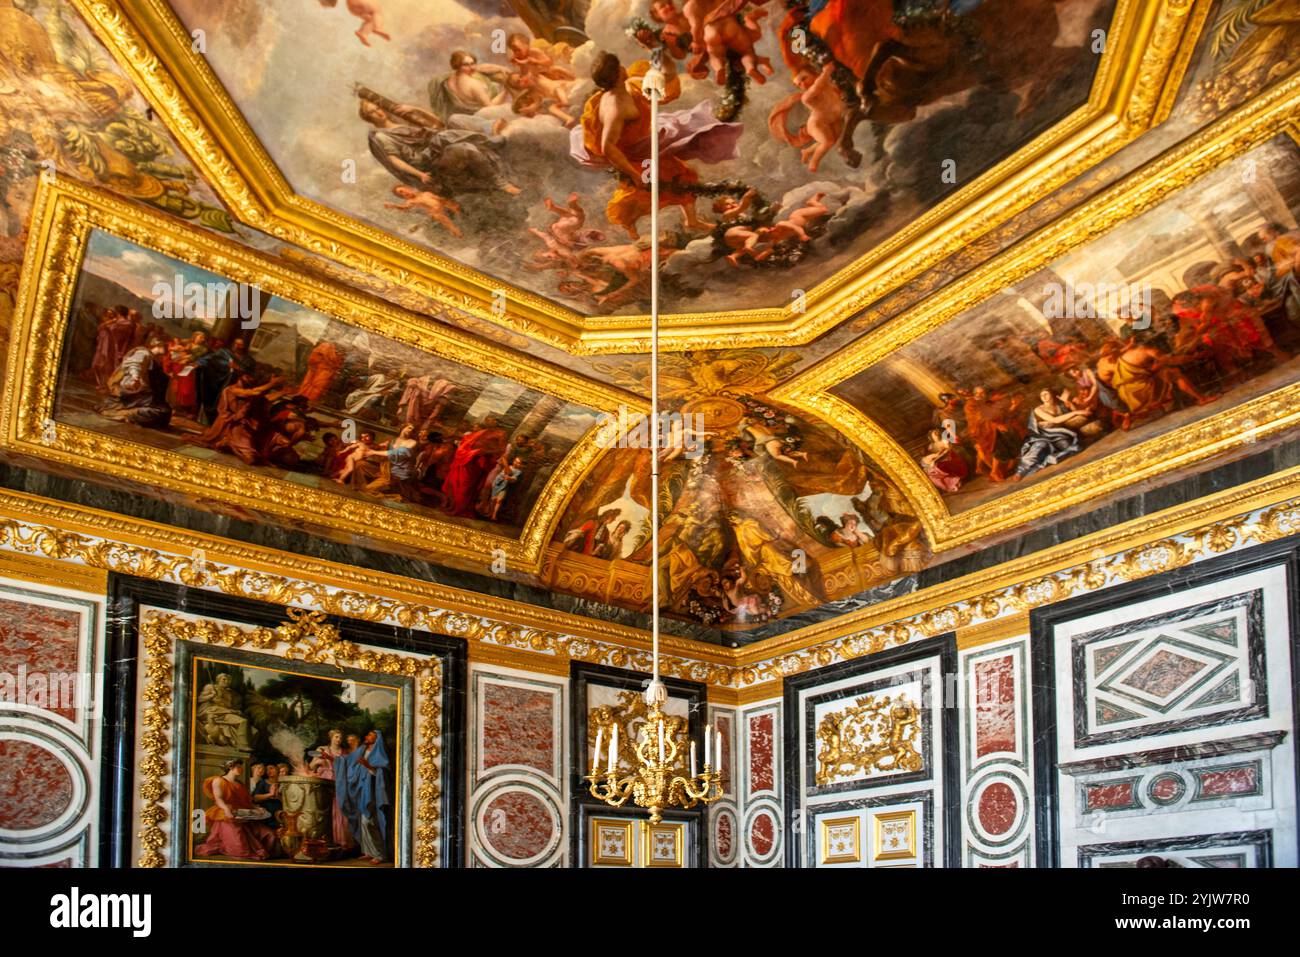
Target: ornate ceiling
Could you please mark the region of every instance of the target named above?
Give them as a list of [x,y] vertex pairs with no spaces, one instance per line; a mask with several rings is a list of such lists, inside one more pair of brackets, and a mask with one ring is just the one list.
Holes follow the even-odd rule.
[[739,631],[829,605],[1039,524],[1280,441],[1294,425],[1300,344],[1300,173],[1293,49],[1300,36],[1300,8],[1287,0],[898,0],[876,3],[415,0],[307,4],[288,0],[33,0],[0,3],[1,317],[10,339],[1,442],[10,460],[218,511],[641,610],[648,606],[649,453],[621,432],[647,406],[647,191],[635,176],[647,143],[637,78],[658,35],[676,72],[668,112],[664,396],[699,446],[662,455],[664,594],[669,614],[713,629]]

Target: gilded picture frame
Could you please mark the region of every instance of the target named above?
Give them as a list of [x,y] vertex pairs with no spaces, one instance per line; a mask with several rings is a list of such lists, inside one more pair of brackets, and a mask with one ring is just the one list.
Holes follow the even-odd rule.
[[[648,316],[587,316],[537,295],[495,281],[430,250],[297,194],[263,147],[204,57],[193,50],[193,38],[164,0],[126,4],[116,0],[72,0],[79,11],[171,128],[186,131],[182,140],[192,160],[237,218],[365,273],[398,279],[407,287],[454,308],[578,355],[648,352]],[[664,316],[661,349],[804,345],[1031,204],[1039,196],[1090,168],[1166,117],[1212,4],[1203,0],[1119,0],[1087,102],[1001,162],[975,178],[849,266],[818,283],[801,302],[781,307],[717,313],[682,313]],[[494,293],[504,287],[508,297],[505,314],[493,309]]]
[[377,539],[420,550],[432,549],[468,567],[485,568],[499,555],[511,571],[537,572],[569,494],[602,454],[599,425],[577,441],[552,472],[516,538],[329,492],[58,422],[55,412],[62,357],[78,275],[91,237],[97,231],[259,289],[332,318],[492,375],[507,377],[547,395],[603,413],[614,413],[622,406],[639,413],[646,404],[641,399],[598,384],[325,281],[301,275],[245,247],[209,233],[189,229],[162,215],[124,202],[104,192],[64,178],[43,179],[37,193],[10,338],[9,365],[0,412],[0,448],[63,465],[268,513],[287,523]]
[[[916,845],[916,810],[911,810],[893,812],[873,813],[873,863],[909,860],[918,857],[919,850]],[[896,827],[900,828],[904,836],[899,842],[902,846],[895,850],[890,849],[890,836],[886,830]]]
[[[365,866],[412,867],[414,844],[411,804],[414,796],[414,676],[295,661],[272,655],[211,645],[206,639],[215,625],[223,640],[240,640],[229,627],[210,620],[190,621],[154,609],[144,613],[142,628],[146,643],[170,633],[175,664],[172,818],[178,823],[172,852],[174,866],[277,866],[282,867]],[[304,697],[310,709],[354,701],[372,701],[393,711],[394,728],[381,727],[369,747],[359,728],[340,720],[340,745],[353,756],[378,749],[384,764],[355,777],[389,800],[375,824],[334,810],[345,806],[350,795],[338,762],[329,755],[291,754],[284,738],[306,742],[302,728],[290,725]],[[231,822],[239,832],[257,828],[256,836],[226,831],[218,838],[212,821],[219,810],[210,790],[231,761],[243,761],[232,786],[251,792],[252,814],[269,816]],[[259,749],[247,753],[224,739],[256,727],[249,717],[254,713],[279,726],[271,739],[246,743]],[[217,703],[213,690],[223,682],[229,687],[232,674],[239,680],[251,676],[237,700],[243,725],[229,723],[237,718]],[[287,625],[302,625],[305,637],[329,640],[323,621],[290,610]],[[300,696],[286,710],[262,693],[279,687]],[[324,744],[323,727],[311,744]],[[279,759],[273,781],[269,769]],[[357,845],[362,828],[367,840]],[[365,856],[378,849],[377,859]]]
[[[153,868],[199,866],[339,866],[462,867],[463,794],[455,784],[465,761],[461,749],[449,745],[465,734],[465,641],[410,629],[396,629],[326,614],[113,574],[107,592],[116,611],[108,637],[110,701],[102,768],[104,814],[111,823],[101,836],[100,866]],[[297,794],[280,794],[281,807],[293,821],[257,816],[275,836],[260,830],[233,854],[228,853],[229,830],[200,854],[195,843],[206,843],[214,828],[206,814],[216,802],[207,785],[231,760],[244,765],[229,778],[244,785],[249,798],[258,793],[249,782],[253,762],[271,763],[276,752],[291,769]],[[362,855],[368,845],[357,837],[358,818],[344,801],[338,804],[353,844],[335,837],[333,807],[310,777],[337,779],[339,752],[358,754],[386,782],[387,802],[374,790],[384,821],[371,843],[389,844],[379,863]],[[203,840],[190,838],[197,811],[205,815]],[[219,741],[209,732],[219,725],[228,736]],[[247,803],[235,787],[232,808]],[[244,853],[254,846],[265,846],[269,855]],[[299,811],[321,811],[314,823]],[[213,694],[219,683],[235,695]],[[251,682],[235,673],[257,671]]]
[[960,512],[952,513],[936,486],[907,451],[881,425],[831,390],[917,339],[1048,265],[1055,259],[1152,208],[1178,190],[1280,136],[1300,144],[1296,114],[1300,104],[1299,75],[1277,85],[1021,243],[941,290],[938,294],[776,388],[771,397],[823,418],[862,447],[908,497],[935,553],[946,551],[1071,508],[1172,470],[1186,468],[1274,436],[1300,423],[1300,383],[1285,385],[1196,422],[1043,479],[1030,487],[1018,488]]
[[[684,845],[686,826],[685,822],[665,822],[655,825],[647,821],[639,823],[642,830],[642,855],[645,868],[681,868],[685,866]],[[671,859],[660,859],[655,852],[657,841],[661,838],[667,838],[666,843],[670,841],[673,849]]]

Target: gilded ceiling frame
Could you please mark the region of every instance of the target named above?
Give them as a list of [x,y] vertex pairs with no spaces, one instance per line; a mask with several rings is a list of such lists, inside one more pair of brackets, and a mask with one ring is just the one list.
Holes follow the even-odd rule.
[[859,445],[907,495],[924,527],[933,551],[940,552],[1061,512],[1149,478],[1198,463],[1274,435],[1300,422],[1300,383],[1285,386],[1237,406],[1023,488],[1016,488],[993,500],[954,514],[915,460],[881,425],[829,390],[1045,266],[1062,255],[1154,207],[1167,196],[1281,134],[1300,142],[1300,76],[1295,76],[1197,134],[1059,220],[942,289],[933,296],[772,390],[771,398],[818,416]]
[[[239,220],[279,239],[576,355],[621,354],[649,351],[648,316],[587,316],[480,274],[456,262],[296,194],[256,137],[206,61],[192,49],[192,38],[164,0],[70,0],[177,137],[196,166]],[[1119,0],[1109,37],[1087,104],[972,181],[852,264],[807,292],[806,305],[730,312],[684,313],[663,316],[660,347],[667,350],[800,345],[813,340],[1116,151],[1167,117],[1213,0]],[[508,293],[505,315],[496,315],[492,303],[497,289]]]
[[570,494],[603,452],[598,425],[581,438],[552,472],[517,539],[304,486],[230,466],[155,448],[55,421],[54,408],[69,309],[90,235],[96,229],[193,265],[423,351],[603,413],[617,414],[621,405],[638,414],[646,410],[644,400],[438,324],[335,283],[301,274],[244,246],[68,179],[60,177],[41,181],[34,203],[10,340],[8,368],[0,410],[0,448],[86,470],[226,502],[270,514],[293,525],[311,525],[350,535],[363,535],[452,558],[470,567],[485,569],[503,554],[510,572],[536,573]]

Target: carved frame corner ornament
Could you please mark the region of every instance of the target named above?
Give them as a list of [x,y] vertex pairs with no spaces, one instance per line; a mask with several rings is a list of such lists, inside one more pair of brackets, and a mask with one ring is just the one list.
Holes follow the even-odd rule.
[[201,496],[268,513],[289,523],[320,526],[348,535],[365,535],[423,551],[431,548],[466,566],[483,567],[500,548],[511,570],[536,574],[569,497],[601,456],[600,425],[589,430],[553,470],[517,539],[332,493],[175,452],[167,451],[57,421],[55,412],[61,362],[77,280],[92,233],[97,230],[233,280],[246,283],[320,313],[478,371],[509,378],[545,394],[610,414],[623,404],[641,410],[642,400],[440,325],[335,284],[300,274],[243,246],[63,177],[39,183],[17,297],[0,417],[0,447],[67,466]]
[[144,655],[140,749],[144,753],[139,763],[140,826],[138,867],[166,868],[169,837],[161,825],[167,820],[168,777],[171,773],[170,763],[175,673],[172,651],[177,640],[267,651],[287,644],[281,655],[285,660],[353,667],[364,671],[418,678],[418,719],[419,731],[414,858],[416,868],[437,867],[440,830],[440,786],[442,661],[437,656],[421,659],[366,648],[340,638],[338,629],[320,612],[289,607],[286,621],[276,627],[247,627],[204,619],[195,620],[153,609],[145,613],[139,630]]
[[[412,290],[453,309],[580,356],[648,351],[648,316],[586,316],[522,289],[509,289],[506,311],[494,310],[494,293],[502,284],[435,252],[301,196],[283,176],[206,60],[192,49],[192,37],[164,0],[71,0],[80,13],[146,97],[224,203],[239,220],[270,235],[391,284]],[[1087,102],[998,164],[978,176],[853,263],[808,291],[806,310],[786,307],[663,316],[662,350],[804,345],[1028,207],[1043,194],[1079,175],[1166,118],[1211,4],[1205,0],[1119,0]]]
[[911,455],[884,427],[831,390],[1073,250],[1153,207],[1180,189],[1280,135],[1300,143],[1300,78],[1299,74],[1247,103],[1115,185],[899,316],[773,389],[771,398],[817,416],[854,441],[902,491],[916,511],[934,552],[940,553],[1083,504],[1164,473],[1198,464],[1212,457],[1276,435],[1300,422],[1300,383],[1286,385],[1187,426],[1003,494],[988,502],[954,513]]

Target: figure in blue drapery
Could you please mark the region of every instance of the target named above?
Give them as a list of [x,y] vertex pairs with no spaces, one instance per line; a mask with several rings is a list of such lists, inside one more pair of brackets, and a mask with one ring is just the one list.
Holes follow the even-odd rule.
[[381,864],[390,859],[388,823],[391,803],[387,783],[389,760],[380,731],[372,730],[365,737],[361,746],[336,762],[336,781],[340,765],[346,773],[346,802],[342,809],[361,848],[362,854],[375,864]]
[[1042,468],[1053,465],[1079,452],[1082,446],[1079,434],[1070,426],[1079,424],[1079,420],[1088,416],[1074,410],[1063,408],[1050,390],[1043,390],[1040,396],[1041,404],[1030,413],[1028,420],[1028,433],[1020,451],[1018,467],[1015,474],[1017,478],[1024,478]]

